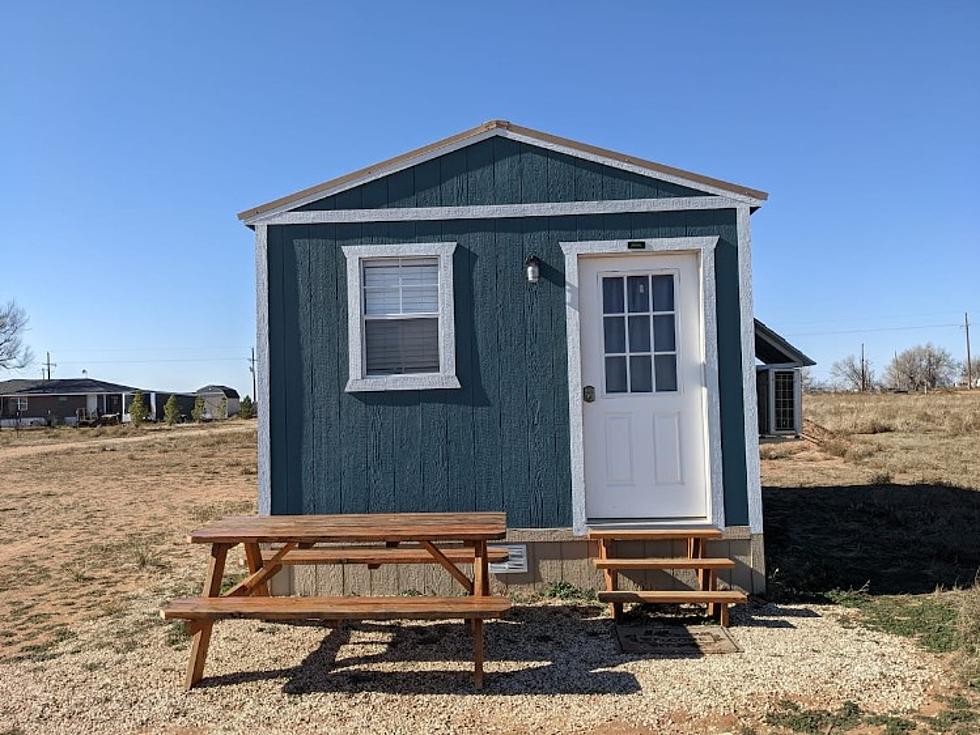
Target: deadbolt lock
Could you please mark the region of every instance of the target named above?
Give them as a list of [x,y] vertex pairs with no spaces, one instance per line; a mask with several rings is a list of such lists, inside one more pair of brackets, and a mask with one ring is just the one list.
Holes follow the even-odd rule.
[[583,400],[588,403],[594,402],[596,395],[595,391],[595,387],[591,385],[586,385],[583,390]]

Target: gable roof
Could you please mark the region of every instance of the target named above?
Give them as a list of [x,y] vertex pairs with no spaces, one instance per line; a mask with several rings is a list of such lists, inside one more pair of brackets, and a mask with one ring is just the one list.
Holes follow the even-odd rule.
[[665,165],[517,125],[505,120],[492,120],[473,128],[375,164],[240,212],[237,217],[248,225],[258,218],[286,211],[354,187],[382,176],[396,172],[493,136],[500,136],[559,151],[573,156],[632,171],[648,176],[696,188],[708,193],[727,197],[755,206],[761,205],[769,196],[766,192]]
[[221,393],[228,398],[239,398],[239,393],[234,389],[227,386],[214,384],[210,384],[200,388],[196,392],[197,395]]
[[129,386],[86,378],[68,378],[64,379],[41,380],[37,379],[14,379],[0,382],[0,395],[64,395],[73,394],[134,392],[139,389]]
[[816,365],[815,362],[758,319],[755,319],[755,350],[757,359],[768,365],[785,364],[792,364],[800,367]]

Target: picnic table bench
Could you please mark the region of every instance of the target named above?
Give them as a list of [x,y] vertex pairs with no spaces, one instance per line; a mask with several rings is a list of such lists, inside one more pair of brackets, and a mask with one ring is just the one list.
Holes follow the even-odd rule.
[[[184,686],[189,689],[201,681],[214,622],[221,619],[250,618],[269,620],[331,620],[456,619],[471,621],[474,644],[474,684],[479,689],[483,682],[483,620],[501,617],[511,607],[508,598],[490,596],[488,562],[506,560],[506,550],[488,549],[487,542],[506,537],[506,516],[502,513],[397,513],[385,514],[274,516],[228,516],[190,534],[189,542],[212,545],[202,596],[182,598],[170,602],[160,612],[164,619],[184,619],[193,642]],[[347,597],[271,597],[267,582],[287,564],[364,564],[368,565],[433,563],[441,566],[468,592],[466,597]],[[249,575],[222,595],[222,581],[228,550],[243,543]],[[460,562],[474,565],[472,580],[459,567]],[[384,546],[350,546],[372,543]],[[317,544],[344,544],[322,547]],[[261,545],[275,545],[264,550]]]

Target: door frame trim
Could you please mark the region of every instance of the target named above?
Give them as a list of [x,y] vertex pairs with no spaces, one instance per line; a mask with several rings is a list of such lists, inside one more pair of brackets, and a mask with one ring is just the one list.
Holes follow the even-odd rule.
[[[701,324],[704,341],[702,346],[705,389],[704,409],[706,478],[709,484],[707,521],[720,528],[724,528],[724,496],[722,464],[714,254],[719,236],[691,237],[559,242],[565,261],[567,357],[569,400],[571,480],[573,534],[580,535],[587,533],[584,425],[582,390],[581,331],[579,308],[580,257],[608,255],[641,257],[645,255],[693,253],[698,255],[701,280]],[[627,243],[645,242],[644,249],[629,249]]]

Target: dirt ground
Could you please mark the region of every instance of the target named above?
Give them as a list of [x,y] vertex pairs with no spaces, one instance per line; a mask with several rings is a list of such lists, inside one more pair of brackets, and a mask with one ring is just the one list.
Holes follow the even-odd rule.
[[[452,624],[347,625],[339,628],[230,622],[218,624],[203,687],[187,695],[179,690],[189,642],[179,626],[161,623],[156,612],[164,599],[199,592],[206,552],[185,542],[187,531],[221,515],[255,511],[255,424],[235,421],[221,426],[74,431],[0,432],[0,735],[32,733],[180,733],[485,732],[520,733],[577,732],[631,735],[659,732],[973,732],[975,712],[949,655],[926,652],[907,636],[855,625],[853,615],[824,596],[829,590],[868,587],[893,594],[969,584],[978,566],[979,496],[959,465],[944,476],[943,452],[975,468],[980,452],[968,415],[979,403],[967,405],[967,419],[934,432],[897,420],[913,412],[898,406],[892,424],[865,435],[837,425],[829,443],[794,442],[763,447],[767,553],[775,602],[757,602],[735,613],[732,633],[743,653],[689,658],[651,658],[618,653],[607,612],[585,599],[521,604],[507,620],[488,625],[488,687],[478,695],[469,688],[469,640]],[[807,396],[811,412],[831,425],[837,408]],[[237,551],[228,564],[238,574],[244,563]]]

